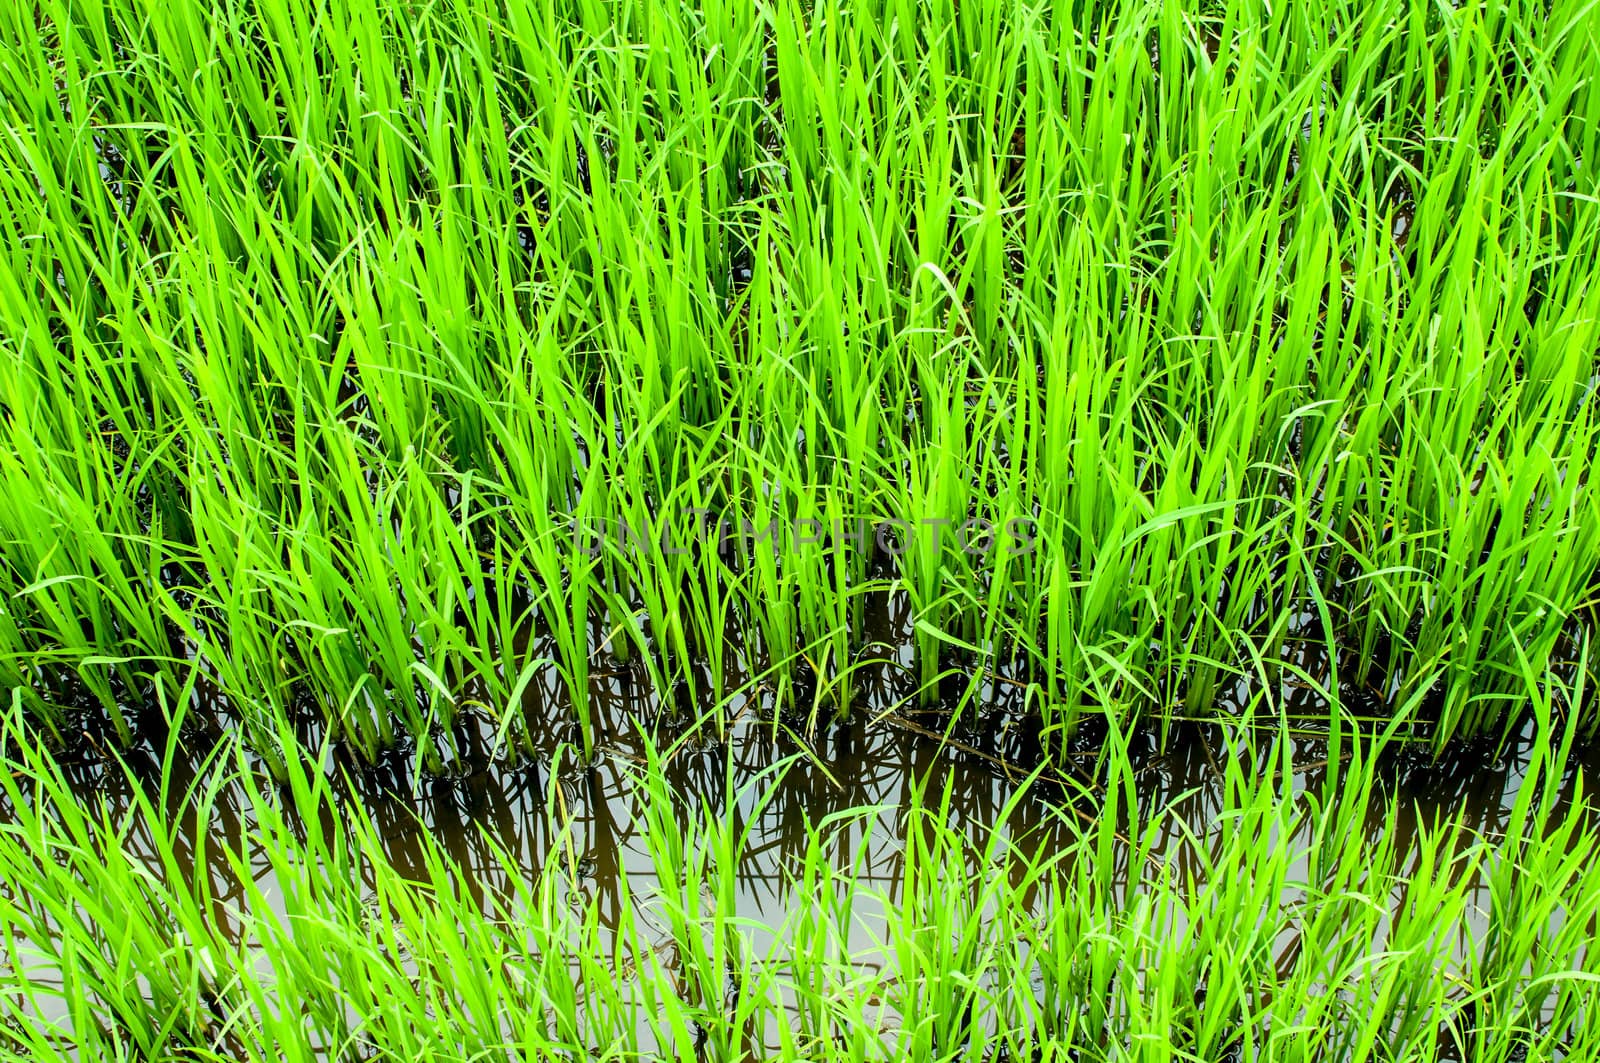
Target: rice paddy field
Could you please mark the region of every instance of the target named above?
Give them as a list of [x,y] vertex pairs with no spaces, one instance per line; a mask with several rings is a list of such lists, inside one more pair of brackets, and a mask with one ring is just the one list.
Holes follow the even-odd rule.
[[985,1063],[1491,1062],[1600,1059],[1600,815],[1600,663],[1600,4],[1595,0],[700,0],[12,0],[0,28],[0,1060],[979,1060]]

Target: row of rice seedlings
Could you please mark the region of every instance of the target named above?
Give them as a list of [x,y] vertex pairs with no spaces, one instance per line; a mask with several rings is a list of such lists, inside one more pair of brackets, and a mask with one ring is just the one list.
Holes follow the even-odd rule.
[[[1568,769],[1582,690],[1535,685],[1541,739],[1500,837],[1474,837],[1447,814],[1403,846],[1394,825],[1398,798],[1376,796],[1375,760],[1346,721],[1333,720],[1332,770],[1308,790],[1288,758],[1258,777],[1247,758],[1229,758],[1215,831],[1157,850],[1184,825],[1136,812],[1136,773],[1114,722],[1091,812],[1069,820],[1066,847],[1047,852],[1001,829],[970,834],[951,825],[940,792],[901,808],[849,809],[814,825],[788,888],[793,911],[775,935],[740,918],[735,896],[747,825],[684,801],[665,781],[665,754],[649,750],[637,790],[654,859],[653,879],[627,879],[609,930],[559,840],[533,875],[502,851],[504,888],[484,895],[427,832],[411,878],[386,863],[376,826],[359,807],[335,801],[329,779],[291,760],[283,787],[269,787],[225,750],[181,793],[170,745],[159,777],[135,784],[136,806],[122,817],[77,797],[56,763],[33,749],[17,700],[5,724],[13,768],[0,778],[6,813],[0,856],[5,881],[28,886],[0,892],[0,1049],[11,1058],[313,1059],[354,1054],[396,1059],[443,1053],[541,1058],[1118,1059],[1581,1059],[1600,1046],[1590,928],[1600,904],[1589,799]],[[174,854],[178,814],[207,818],[223,787],[243,787],[251,824],[222,854],[243,892],[223,909],[210,875],[191,875]],[[905,850],[892,886],[866,884],[846,826],[873,815],[897,817]],[[1375,806],[1387,817],[1374,837],[1353,829]],[[153,840],[153,863],[128,845],[135,827]],[[545,811],[559,829],[562,800],[554,787]],[[768,785],[728,774],[727,789]]]
[[[1548,661],[1600,572],[1594,386],[1600,220],[1585,167],[1600,145],[1600,96],[1584,64],[1596,41],[1586,8],[1301,4],[1277,11],[1134,2],[1081,10],[929,3],[699,10],[574,0],[511,13],[468,0],[416,11],[394,0],[345,0],[328,7],[181,2],[0,15],[0,78],[6,86],[0,401],[7,483],[0,547],[11,590],[4,668],[23,687],[42,667],[77,676],[114,718],[131,690],[178,687],[198,667],[232,697],[262,745],[304,706],[366,758],[405,740],[431,765],[468,689],[509,737],[532,670],[558,669],[590,750],[591,621],[661,689],[720,695],[728,632],[763,644],[783,704],[850,708],[862,596],[886,584],[914,602],[917,673],[929,699],[963,653],[968,673],[1020,655],[1053,730],[1098,703],[1165,718],[1209,713],[1219,688],[1278,670],[1293,611],[1317,611],[1345,679],[1375,689],[1378,715],[1438,697],[1436,740],[1509,726],[1526,703],[1516,652]],[[758,542],[731,551],[664,549],[658,529],[687,527],[698,509],[712,528],[755,529]],[[904,521],[914,532],[885,559],[857,521]],[[950,531],[978,518],[997,531],[992,552],[964,550]],[[556,639],[553,663],[521,653],[534,622]],[[1021,518],[1033,550],[1013,551],[1002,530]],[[42,726],[62,728],[43,694],[29,692]],[[612,529],[596,552],[573,526]]]

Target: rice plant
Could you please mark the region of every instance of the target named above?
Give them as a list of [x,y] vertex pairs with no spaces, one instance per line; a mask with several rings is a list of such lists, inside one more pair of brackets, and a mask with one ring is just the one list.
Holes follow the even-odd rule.
[[[47,735],[70,713],[108,713],[124,746],[136,736],[120,714],[158,679],[175,690],[192,669],[223,689],[257,742],[307,713],[367,758],[402,744],[430,764],[469,686],[513,733],[531,628],[556,635],[555,670],[585,721],[594,644],[640,663],[652,685],[726,697],[721,645],[732,631],[763,645],[780,703],[797,709],[818,674],[834,711],[850,712],[852,666],[868,651],[852,601],[881,581],[913,603],[916,675],[931,704],[959,646],[968,676],[1020,656],[1055,732],[1110,704],[1152,720],[1208,716],[1234,682],[1271,682],[1294,638],[1326,643],[1330,673],[1380,721],[1416,705],[1437,742],[1510,729],[1527,712],[1516,647],[1540,662],[1563,656],[1600,572],[1595,491],[1596,266],[1594,24],[1589,4],[1215,6],[892,3],[691,7],[587,0],[508,8],[477,0],[88,5],[41,0],[4,15],[3,344],[5,672]],[[771,542],[663,552],[661,527],[774,530]],[[952,532],[1027,522],[1026,556],[971,551]],[[584,549],[573,528],[649,528],[648,548]],[[1308,611],[1328,621],[1309,636],[1284,620]]]

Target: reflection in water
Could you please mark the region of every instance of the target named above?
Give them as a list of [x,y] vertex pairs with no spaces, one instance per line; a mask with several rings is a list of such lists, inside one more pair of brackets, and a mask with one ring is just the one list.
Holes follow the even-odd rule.
[[[979,845],[994,830],[1029,851],[1068,852],[1107,799],[1096,756],[1108,741],[1107,728],[1088,719],[1075,737],[1074,773],[1063,778],[1043,768],[1037,723],[1021,712],[1022,675],[988,674],[976,684],[977,698],[953,715],[947,706],[915,709],[908,622],[892,600],[874,612],[877,643],[891,651],[859,677],[857,712],[836,722],[823,710],[816,728],[778,710],[757,651],[731,654],[729,688],[742,691],[723,707],[721,728],[656,699],[642,671],[604,660],[593,671],[596,756],[582,764],[573,709],[553,674],[530,686],[525,707],[537,748],[514,759],[497,758],[489,724],[464,711],[450,736],[456,753],[445,776],[419,776],[407,749],[357,771],[330,753],[324,766],[340,801],[359,807],[376,829],[383,857],[405,876],[426,880],[429,850],[448,853],[477,905],[511,911],[548,860],[564,857],[582,897],[615,941],[642,930],[648,940],[656,874],[638,781],[652,744],[665,758],[664,780],[683,817],[724,822],[747,834],[736,876],[735,916],[770,935],[750,945],[764,954],[791,911],[789,891],[817,825],[835,816],[834,867],[867,890],[848,931],[850,953],[887,957],[884,913],[870,898],[899,899],[909,823],[946,799],[950,824]],[[1165,732],[1135,730],[1125,742],[1138,808],[1121,819],[1123,835],[1148,842],[1149,865],[1126,840],[1115,849],[1109,875],[1121,897],[1158,874],[1203,885],[1210,852],[1226,834],[1227,764],[1258,778],[1286,766],[1289,793],[1324,794],[1338,771],[1323,741],[1311,736],[1262,743],[1232,724],[1176,723]],[[126,774],[102,760],[71,766],[72,781],[122,817],[145,794],[165,822],[128,814],[127,851],[156,869],[167,862],[208,887],[218,928],[239,937],[247,893],[227,855],[241,853],[268,905],[280,903],[268,853],[253,827],[251,787],[224,781],[203,823],[187,793],[222,776],[181,756],[164,766],[159,744],[130,752]],[[1380,754],[1377,785],[1360,831],[1394,845],[1403,879],[1392,898],[1398,909],[1423,835],[1446,820],[1459,821],[1467,837],[1495,838],[1506,826],[1537,742],[1531,721],[1502,751],[1481,744],[1436,761],[1425,746],[1390,746]],[[1487,887],[1473,879],[1467,925],[1453,929],[1458,952],[1487,929]],[[1597,766],[1593,751],[1569,766],[1560,800],[1568,806]],[[1282,968],[1294,962],[1299,942],[1291,919],[1273,946]],[[174,744],[188,751],[217,747],[218,734],[197,732]],[[294,820],[299,832],[337,830],[332,808],[318,825]],[[1289,881],[1310,881],[1311,870],[1303,858]],[[1303,669],[1315,675],[1309,650],[1297,649]],[[1291,845],[1309,844],[1305,820]],[[537,656],[549,649],[532,640],[525,652]],[[1285,688],[1284,702],[1307,696]]]
[[[685,817],[716,817],[749,834],[737,875],[739,916],[776,928],[788,910],[786,890],[816,824],[852,810],[877,809],[877,816],[843,817],[834,851],[838,868],[892,899],[897,896],[908,812],[937,805],[948,788],[951,823],[979,843],[991,829],[1047,852],[1068,848],[1105,797],[1088,758],[1076,778],[1028,781],[1032,743],[1024,727],[965,729],[952,743],[939,740],[947,721],[907,710],[875,720],[864,714],[802,734],[772,721],[760,704],[735,702],[725,735],[668,720],[658,723],[652,740],[666,755],[664,776]],[[376,828],[387,860],[403,874],[425,879],[428,844],[449,853],[479,904],[515,894],[504,851],[531,881],[558,845],[572,853],[583,889],[605,925],[617,931],[623,876],[636,896],[648,892],[655,874],[636,783],[647,755],[630,686],[613,675],[617,697],[597,701],[611,713],[599,729],[597,757],[587,766],[572,752],[577,733],[550,720],[545,748],[515,762],[462,760],[450,776],[415,775],[409,758],[400,755],[362,773],[337,772],[339,799],[358,804]],[[1127,749],[1139,803],[1137,828],[1156,832],[1150,855],[1178,876],[1203,877],[1205,846],[1218,831],[1226,798],[1222,764],[1244,758],[1258,775],[1284,762],[1278,743],[1251,751],[1242,737],[1218,725],[1184,724],[1170,731],[1163,751],[1154,732],[1133,732]],[[1393,749],[1383,752],[1365,832],[1374,837],[1388,830],[1399,854],[1411,852],[1423,830],[1457,817],[1471,836],[1494,838],[1505,828],[1536,740],[1531,722],[1497,758],[1476,749],[1435,762],[1425,750]],[[157,865],[166,854],[184,871],[207,882],[220,926],[235,930],[244,895],[226,855],[252,842],[249,792],[239,783],[223,784],[206,823],[197,822],[185,792],[213,777],[179,758],[171,767],[164,804],[169,826],[159,831],[143,816],[130,816],[128,850]],[[102,764],[74,768],[76,781],[120,816],[133,808],[138,790],[161,802],[157,766],[125,775]],[[1291,792],[1322,792],[1332,767],[1322,740],[1290,739]],[[1570,804],[1581,779],[1600,765],[1580,760],[1569,768],[1561,800]],[[1149,870],[1130,869],[1127,845],[1119,847],[1114,879],[1124,888]],[[266,876],[265,854],[257,849],[252,865]],[[1400,805],[1391,825],[1386,822],[1391,798]]]

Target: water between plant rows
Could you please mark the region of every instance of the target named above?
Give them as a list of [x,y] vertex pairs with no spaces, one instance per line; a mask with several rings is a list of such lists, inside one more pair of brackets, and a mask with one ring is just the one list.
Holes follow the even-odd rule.
[[[847,720],[780,717],[759,685],[727,705],[722,726],[664,707],[639,669],[609,660],[594,671],[597,755],[585,765],[569,705],[554,680],[530,688],[527,705],[545,739],[537,754],[510,759],[489,755],[494,736],[468,712],[457,729],[458,757],[443,776],[420,775],[405,748],[374,767],[339,772],[337,754],[326,762],[342,801],[357,803],[380,829],[384,858],[403,874],[426,879],[425,841],[451,854],[477,904],[514,894],[513,867],[531,879],[555,856],[569,872],[574,907],[592,903],[609,934],[651,937],[650,900],[656,877],[636,780],[647,755],[641,720],[666,756],[666,778],[686,815],[724,817],[749,833],[737,871],[736,914],[757,934],[752,946],[763,955],[790,908],[792,881],[814,825],[840,813],[871,809],[870,814],[840,816],[833,853],[837,868],[865,888],[848,943],[853,954],[882,955],[887,932],[876,897],[896,898],[910,809],[949,797],[950,822],[975,841],[992,830],[1046,852],[1072,846],[1074,816],[1086,822],[1104,793],[1096,758],[1109,739],[1104,725],[1088,719],[1077,736],[1082,768],[1062,775],[1042,766],[1037,735],[1010,697],[1014,685],[1002,676],[985,681],[981,698],[953,716],[942,706],[920,707],[891,678],[912,663],[908,624],[885,622],[883,674],[860,684],[860,702]],[[1288,767],[1292,795],[1321,792],[1333,770],[1325,740],[1310,731],[1287,742],[1254,740],[1226,716],[1218,722],[1175,722],[1164,737],[1153,726],[1128,735],[1126,757],[1136,782],[1138,816],[1124,830],[1125,839],[1156,823],[1160,834],[1148,855],[1170,873],[1204,882],[1206,845],[1220,831],[1226,811],[1224,763],[1244,758],[1256,774]],[[1379,758],[1378,783],[1365,818],[1348,826],[1370,840],[1392,830],[1398,851],[1408,857],[1421,833],[1458,818],[1468,838],[1496,838],[1512,810],[1539,737],[1530,720],[1502,750],[1483,742],[1432,757],[1425,743],[1388,746]],[[174,854],[185,877],[207,881],[224,931],[239,931],[238,912],[250,903],[227,853],[248,852],[256,884],[270,905],[279,896],[241,784],[232,784],[204,822],[169,800],[178,842]],[[132,809],[139,781],[160,779],[159,755],[147,750],[129,755],[130,772],[93,757],[69,769],[85,797],[101,798],[119,815]],[[1563,806],[1592,792],[1600,773],[1600,751],[1589,749],[1573,760],[1559,786]],[[1467,923],[1452,930],[1458,952],[1487,931],[1490,903],[1486,885],[1470,881]],[[125,850],[162,875],[162,846],[134,814]],[[1124,843],[1116,851],[1118,888],[1131,893],[1144,873]],[[196,777],[196,761],[175,767],[168,794],[181,794]],[[634,897],[634,927],[621,926],[624,889]],[[1287,962],[1297,947],[1291,926],[1276,944]],[[1405,903],[1404,889],[1395,890],[1391,905]],[[509,867],[496,846],[516,858]]]

